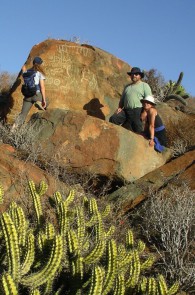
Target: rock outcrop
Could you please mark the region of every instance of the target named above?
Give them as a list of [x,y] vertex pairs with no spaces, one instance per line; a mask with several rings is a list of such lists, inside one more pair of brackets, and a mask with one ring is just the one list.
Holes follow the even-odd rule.
[[[52,155],[57,151],[61,156],[61,166],[69,167],[78,173],[89,173],[119,180],[132,182],[163,165],[170,159],[171,155],[169,148],[163,155],[158,153],[148,146],[148,142],[143,138],[121,127],[108,123],[108,118],[116,108],[124,87],[130,81],[127,72],[131,68],[128,64],[109,53],[95,47],[85,44],[78,44],[62,40],[53,40],[49,39],[33,47],[26,62],[27,68],[31,67],[33,58],[39,55],[44,61],[44,67],[46,75],[46,92],[50,102],[48,110],[35,120],[35,126],[42,128],[38,133],[38,139]],[[186,128],[181,129],[187,141],[192,140],[188,145],[193,146],[194,138],[193,129],[194,117],[171,108],[168,104],[160,103],[157,107],[167,130],[171,145],[176,137],[174,132],[180,129],[180,124]],[[21,76],[18,76],[11,93],[10,104],[11,112],[8,116],[9,122],[13,122],[14,118],[21,111],[22,102],[21,87],[22,83]],[[35,110],[31,109],[28,120]]]
[[87,115],[80,111],[68,111],[57,109],[53,109],[45,112],[35,119],[34,126],[37,130],[37,141],[42,144],[44,150],[48,150],[52,154],[57,153],[61,155],[61,165],[64,167],[71,167],[75,172],[82,173],[89,173],[127,181],[133,181],[163,165],[170,158],[171,154],[169,148],[161,154],[156,152],[153,148],[149,147],[148,141],[141,136],[136,134],[121,127],[99,119]]
[[35,165],[29,162],[25,162],[19,159],[16,152],[14,148],[6,144],[0,144],[0,183],[3,187],[5,196],[4,195],[4,200],[3,205],[0,205],[0,211],[1,213],[8,204],[12,201],[16,201],[19,203],[23,203],[26,208],[28,205],[28,192],[26,191],[28,180],[33,180],[38,185],[41,181],[45,181],[48,185],[48,189],[47,194],[50,196],[58,190],[62,190],[68,194],[70,188],[64,183],[58,181],[53,177]]
[[[35,56],[40,56],[44,62],[44,68],[46,75],[46,93],[50,103],[49,107],[54,108],[80,110],[84,110],[85,113],[103,119],[107,118],[116,108],[121,94],[125,85],[130,82],[127,73],[131,68],[128,64],[109,53],[98,48],[83,44],[81,45],[63,40],[51,40],[49,39],[39,44],[35,45],[32,49],[26,62],[27,68],[32,67],[32,61]],[[23,79],[19,76],[12,90],[11,100],[12,110],[8,117],[11,122],[21,109],[22,101],[21,87]]]
[[163,188],[168,187],[171,185],[176,187],[184,184],[188,185],[191,190],[195,190],[195,181],[194,183],[195,175],[195,151],[191,151],[183,155],[178,158],[173,160],[159,168],[147,174],[133,183],[124,186],[120,188],[108,196],[108,200],[114,202],[117,207],[117,203],[121,204],[121,209],[125,212],[133,208],[146,198],[149,190],[156,191]]

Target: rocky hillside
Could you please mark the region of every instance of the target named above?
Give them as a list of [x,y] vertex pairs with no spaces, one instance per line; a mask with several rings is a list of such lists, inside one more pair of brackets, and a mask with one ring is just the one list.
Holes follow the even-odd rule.
[[[93,194],[96,198],[99,193],[104,194],[105,201],[119,208],[120,214],[123,215],[130,211],[147,198],[149,190],[160,191],[173,185],[177,187],[187,184],[190,190],[194,192],[195,167],[195,152],[194,113],[188,109],[182,109],[172,102],[158,104],[157,108],[167,129],[169,146],[163,153],[157,153],[143,137],[121,127],[109,123],[108,118],[116,108],[124,86],[129,82],[127,74],[131,66],[114,56],[98,48],[85,44],[81,45],[63,40],[47,40],[34,46],[31,51],[26,62],[27,67],[30,67],[34,56],[40,56],[44,61],[44,66],[46,74],[46,93],[50,103],[47,111],[38,111],[33,107],[27,119],[27,124],[11,133],[8,129],[21,109],[22,103],[21,88],[22,82],[20,74],[11,91],[9,99],[8,124],[1,126],[0,161],[0,182],[3,186],[6,198],[0,209],[2,213],[7,208],[11,200],[15,200],[20,204],[25,204],[27,212],[25,183],[29,180],[39,183],[43,180],[49,185],[48,193],[44,196],[45,200],[57,190],[66,193],[73,188],[79,194]],[[46,206],[44,211],[50,210]]]
[[[113,124],[108,123],[108,118],[116,108],[124,86],[129,82],[127,72],[132,67],[114,56],[98,48],[83,44],[82,45],[66,41],[52,40],[47,40],[39,44],[35,45],[32,49],[26,62],[27,68],[31,66],[31,62],[35,56],[40,56],[44,61],[44,67],[46,74],[46,93],[50,102],[48,110],[43,114],[39,114],[39,120],[34,120],[35,127],[42,131],[37,133],[37,140],[43,144],[44,148],[50,149],[51,153],[55,151],[61,152],[61,166],[69,165],[76,173],[89,173],[123,181],[133,181],[163,165],[171,159],[171,152],[168,148],[165,153],[160,154],[148,147],[147,143],[142,137]],[[188,145],[193,147],[194,137],[191,128],[195,118],[163,103],[158,105],[158,110],[168,131],[170,146],[176,139],[175,130],[182,127],[183,136],[189,141]],[[13,87],[10,100],[11,111],[7,120],[11,123],[20,110],[22,105],[21,88],[22,81],[20,74]],[[32,108],[29,118],[35,110]]]

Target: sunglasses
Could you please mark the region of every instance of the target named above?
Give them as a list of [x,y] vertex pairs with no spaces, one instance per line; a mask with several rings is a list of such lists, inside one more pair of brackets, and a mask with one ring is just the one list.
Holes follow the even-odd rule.
[[133,75],[137,76],[141,74],[140,73],[132,73],[131,76],[135,76]]

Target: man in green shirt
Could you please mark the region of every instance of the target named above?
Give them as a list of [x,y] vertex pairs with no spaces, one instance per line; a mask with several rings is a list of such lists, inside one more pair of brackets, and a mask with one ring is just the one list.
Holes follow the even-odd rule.
[[117,125],[122,125],[125,123],[126,128],[137,133],[139,133],[143,131],[142,123],[140,119],[140,116],[142,108],[142,104],[140,100],[144,98],[149,95],[152,95],[151,89],[149,85],[141,80],[144,76],[144,73],[137,67],[133,67],[130,72],[126,72],[131,78],[132,83],[129,85],[125,87],[120,100],[118,108],[114,114],[110,117],[109,121]]

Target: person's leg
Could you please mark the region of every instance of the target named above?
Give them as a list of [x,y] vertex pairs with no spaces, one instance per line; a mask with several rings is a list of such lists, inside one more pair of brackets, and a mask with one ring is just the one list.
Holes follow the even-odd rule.
[[143,130],[143,124],[140,117],[142,108],[136,108],[132,110],[132,119],[131,117],[132,125],[132,130],[136,133],[141,133]]
[[124,111],[122,110],[121,112],[117,114],[118,113],[114,113],[109,119],[109,123],[110,122],[114,124],[119,125],[125,124],[124,123],[126,120],[126,115]]
[[17,117],[15,122],[12,127],[12,131],[13,130],[20,125],[22,125],[24,122],[33,104],[33,101],[32,103],[31,98],[24,98],[23,100],[23,104],[21,112],[18,117]]
[[49,104],[49,100],[50,99],[46,98],[46,106],[44,109],[42,106],[42,96],[40,92],[39,92],[34,96],[33,96],[32,100],[34,101],[34,105],[37,109],[42,110],[46,110]]
[[167,147],[167,142],[166,131],[164,128],[163,130],[156,132],[155,133],[156,138],[157,137],[161,145],[162,145],[166,147]]

